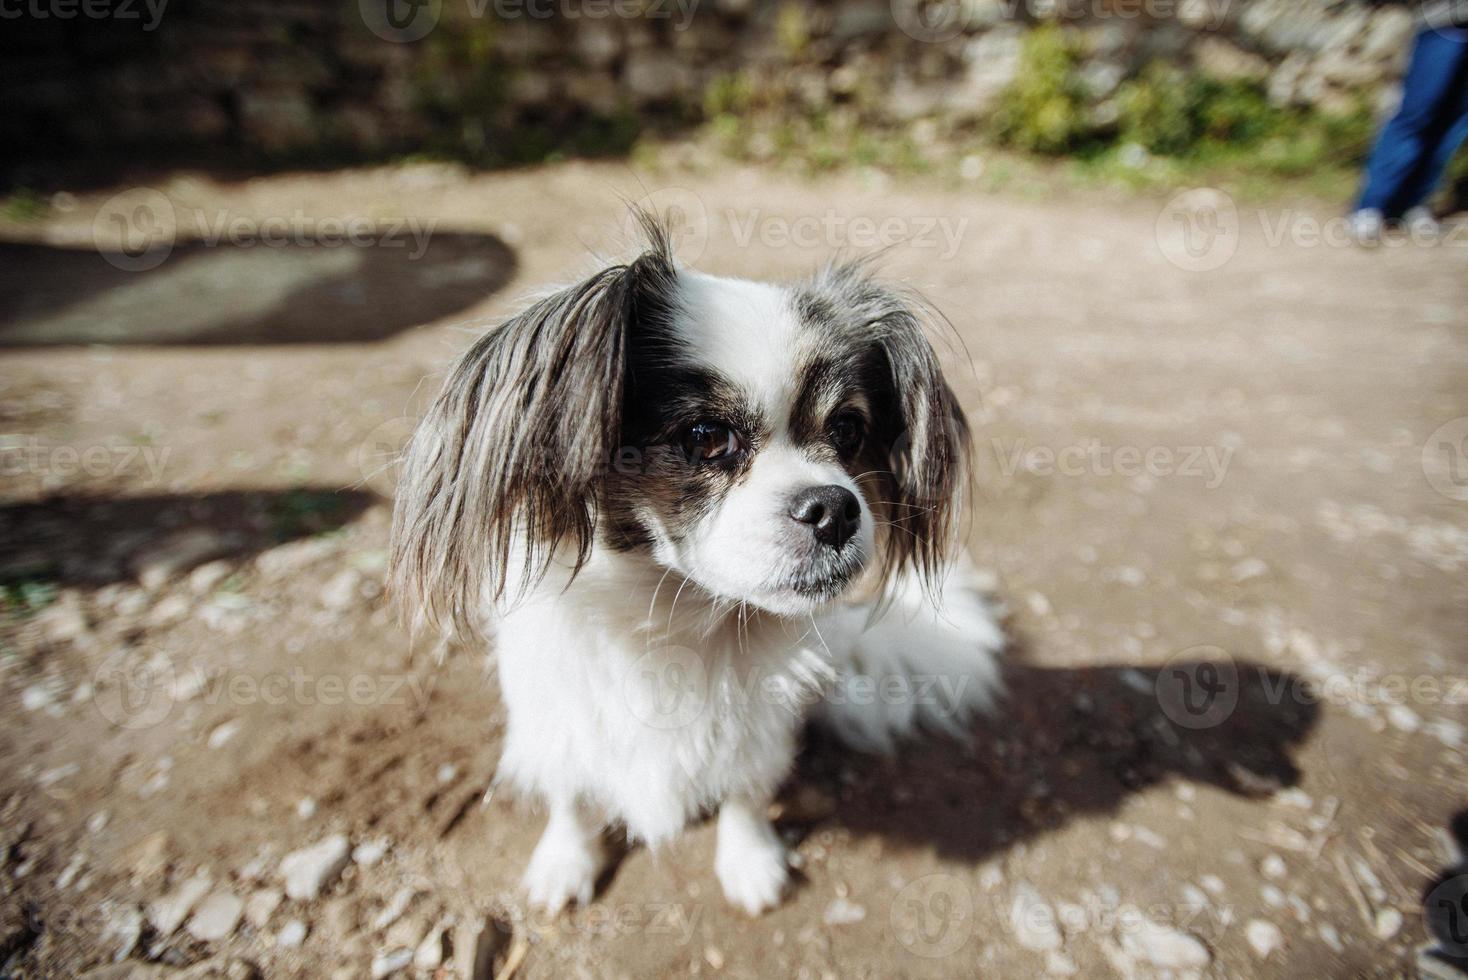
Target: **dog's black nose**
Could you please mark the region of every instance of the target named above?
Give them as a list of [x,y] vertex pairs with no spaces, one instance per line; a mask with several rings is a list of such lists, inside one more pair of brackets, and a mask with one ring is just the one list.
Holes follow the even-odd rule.
[[798,522],[810,525],[817,540],[836,549],[841,547],[860,529],[861,505],[853,493],[841,486],[827,485],[804,489],[795,496],[789,512],[791,517]]

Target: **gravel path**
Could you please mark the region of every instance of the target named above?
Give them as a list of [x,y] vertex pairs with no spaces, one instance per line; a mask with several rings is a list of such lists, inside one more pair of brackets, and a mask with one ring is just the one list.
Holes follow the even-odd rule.
[[[1468,716],[1468,242],[1362,251],[1339,244],[1327,212],[1192,196],[1173,202],[1065,194],[1000,197],[852,175],[809,184],[736,169],[634,178],[625,167],[570,164],[490,177],[433,167],[221,182],[181,175],[152,185],[172,203],[180,242],[239,218],[232,244],[180,245],[152,271],[128,271],[88,253],[97,208],[121,187],[83,196],[44,223],[0,228],[0,336],[17,345],[0,368],[6,482],[0,520],[7,602],[45,607],[5,622],[0,657],[0,951],[22,975],[173,976],[585,976],[1386,976],[1406,971],[1427,935],[1423,897],[1462,858],[1447,829],[1465,803],[1464,726]],[[381,604],[390,451],[403,437],[427,376],[526,290],[578,274],[621,233],[621,196],[653,198],[683,216],[685,253],[710,270],[759,277],[796,275],[833,250],[866,251],[882,233],[904,237],[885,268],[922,289],[954,325],[950,370],[974,424],[980,475],[969,548],[1013,613],[1012,697],[970,753],[940,742],[874,760],[814,740],[779,807],[803,880],[784,907],[751,923],[724,906],[711,873],[712,827],[701,825],[664,853],[626,852],[592,906],[555,921],[526,915],[514,888],[540,819],[490,788],[504,715],[479,657],[412,647]],[[374,248],[277,247],[256,236],[263,215],[296,215],[320,239],[329,216],[372,215]],[[113,340],[119,328],[174,346],[46,347],[47,340]]]

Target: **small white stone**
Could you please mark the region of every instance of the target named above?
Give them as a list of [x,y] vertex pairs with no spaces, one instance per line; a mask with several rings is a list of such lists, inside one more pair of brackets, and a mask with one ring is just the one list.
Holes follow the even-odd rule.
[[28,687],[22,692],[21,703],[26,711],[36,711],[51,706],[55,701],[55,683],[50,681],[43,681]]
[[1387,719],[1393,727],[1405,733],[1415,733],[1421,726],[1421,718],[1413,711],[1404,705],[1394,704],[1387,709]]
[[334,834],[313,845],[287,854],[282,860],[279,867],[280,873],[285,882],[285,891],[290,898],[298,900],[311,900],[318,896],[322,889],[334,881],[345,867],[350,857],[350,845],[344,834]]
[[836,926],[856,924],[864,920],[866,916],[865,908],[843,897],[838,897],[829,904],[824,913],[823,920],[828,925]]
[[1079,972],[1079,968],[1073,960],[1058,951],[1051,950],[1046,955],[1045,968],[1048,975],[1067,977],[1073,976]]
[[1281,930],[1272,923],[1258,919],[1253,919],[1245,926],[1245,936],[1250,947],[1259,958],[1266,958],[1283,944],[1283,936]]
[[1024,880],[1015,885],[1009,911],[1011,929],[1020,945],[1029,950],[1040,952],[1061,949],[1062,938],[1054,910],[1034,886]]
[[299,947],[305,940],[308,930],[307,925],[299,919],[293,919],[285,923],[277,935],[276,945],[281,948],[292,948]]
[[380,953],[373,958],[371,965],[371,975],[374,980],[381,980],[408,967],[413,961],[413,950],[404,948],[399,948]]
[[1375,920],[1373,931],[1377,938],[1383,941],[1389,941],[1397,935],[1403,924],[1403,916],[1399,910],[1392,908],[1386,908],[1378,911]]
[[283,900],[283,895],[279,890],[271,888],[261,888],[252,892],[246,901],[243,912],[246,921],[256,929],[262,929],[268,924],[271,917]]
[[1194,936],[1148,918],[1142,914],[1139,927],[1125,931],[1121,936],[1122,947],[1132,957],[1159,968],[1174,970],[1196,970],[1205,967],[1211,962],[1212,956],[1206,946]]
[[335,611],[343,611],[352,607],[360,601],[362,577],[361,573],[355,569],[348,568],[335,575],[323,588],[319,598],[321,605],[327,609]]
[[1215,896],[1221,896],[1225,890],[1225,885],[1222,879],[1216,875],[1208,874],[1203,876],[1198,880],[1204,890]]
[[374,931],[379,931],[385,929],[397,921],[404,914],[418,893],[417,889],[410,886],[406,886],[399,889],[376,916],[372,920],[370,928]]
[[238,720],[230,720],[217,725],[210,733],[207,739],[207,746],[211,749],[217,749],[228,743],[238,732],[241,726]]
[[196,905],[208,892],[213,880],[206,874],[200,874],[181,883],[171,892],[149,904],[147,911],[148,920],[160,937],[165,938],[173,934],[193,910]]
[[414,953],[412,962],[415,969],[432,974],[443,962],[445,945],[446,924],[441,923],[431,928]]
[[1276,880],[1284,877],[1287,873],[1287,868],[1282,858],[1276,854],[1269,854],[1261,861],[1260,870],[1265,877]]
[[296,814],[299,819],[306,820],[314,816],[317,811],[317,802],[313,799],[308,797],[302,799],[297,803],[296,810]]
[[198,905],[188,923],[187,930],[193,937],[201,941],[216,941],[226,938],[233,933],[239,922],[243,912],[244,904],[241,899],[229,892],[213,892]]
[[390,848],[390,841],[386,838],[377,838],[379,839],[365,841],[357,845],[352,852],[352,858],[354,862],[365,867],[372,867],[382,860]]

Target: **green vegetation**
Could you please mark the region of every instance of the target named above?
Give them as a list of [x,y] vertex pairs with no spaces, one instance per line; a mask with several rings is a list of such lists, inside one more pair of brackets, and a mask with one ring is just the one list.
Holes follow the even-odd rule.
[[[1195,182],[1226,186],[1246,195],[1268,196],[1286,188],[1337,198],[1349,195],[1371,142],[1376,122],[1365,99],[1334,113],[1275,106],[1260,79],[1217,79],[1161,62],[1150,63],[1099,104],[1087,90],[1082,71],[1087,55],[1080,35],[1052,24],[1036,27],[1023,38],[1018,72],[985,124],[960,128],[940,120],[903,125],[887,122],[882,93],[863,80],[825,104],[804,99],[787,72],[747,70],[715,79],[702,95],[706,135],[720,152],[738,159],[774,162],[815,174],[855,164],[901,173],[956,173],[961,159],[973,155],[983,162],[978,187],[1043,187],[1059,181],[1148,189]],[[801,25],[793,22],[780,30],[798,56]]]
[[1080,49],[1071,36],[1054,25],[1044,25],[1033,30],[1025,39],[1018,73],[1015,80],[1003,97],[994,119],[995,135],[1002,144],[1026,151],[1048,154],[1063,154],[1079,150],[1091,139],[1092,127],[1085,91],[1078,74]]
[[9,195],[0,209],[6,219],[18,222],[39,220],[47,216],[50,210],[49,204],[41,195],[29,189],[22,188]]
[[0,582],[0,622],[27,618],[41,611],[54,601],[58,593],[57,583],[48,578],[36,576],[17,576]]

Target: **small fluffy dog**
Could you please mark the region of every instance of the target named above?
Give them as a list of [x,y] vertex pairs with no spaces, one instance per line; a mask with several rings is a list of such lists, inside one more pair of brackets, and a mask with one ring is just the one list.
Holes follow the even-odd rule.
[[462,639],[492,635],[508,721],[498,779],[546,803],[550,817],[523,879],[531,901],[552,911],[593,897],[603,828],[620,822],[630,839],[656,846],[703,813],[718,809],[715,870],[729,902],[754,915],[777,903],[788,878],[785,850],[766,816],[769,803],[792,767],[802,726],[813,716],[860,750],[881,750],[922,726],[960,732],[972,712],[989,706],[996,691],[1002,635],[988,606],[951,557],[967,470],[967,425],[922,328],[921,306],[871,280],[861,263],[832,266],[809,281],[779,285],[717,277],[676,266],[666,233],[645,215],[646,252],[545,298],[477,341],[456,363],[406,451],[393,525],[391,585],[421,619]]

